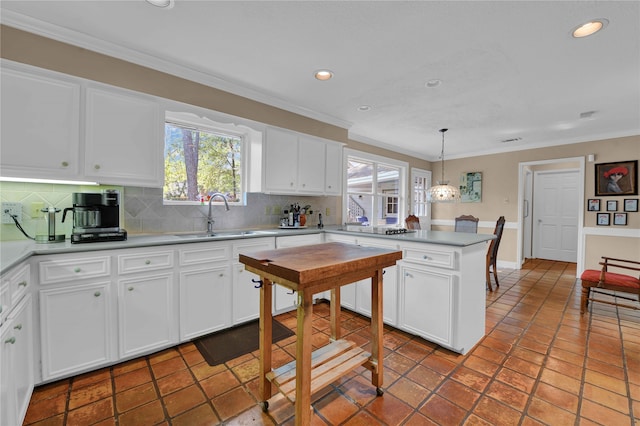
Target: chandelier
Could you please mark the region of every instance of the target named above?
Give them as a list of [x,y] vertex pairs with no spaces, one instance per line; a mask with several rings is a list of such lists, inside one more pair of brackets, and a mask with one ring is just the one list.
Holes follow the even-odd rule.
[[442,179],[435,185],[430,188],[427,194],[427,201],[433,203],[448,203],[460,201],[460,193],[459,189],[449,184],[449,181],[444,180],[444,135],[448,128],[438,130],[442,133],[442,149],[441,154],[442,174],[441,172]]

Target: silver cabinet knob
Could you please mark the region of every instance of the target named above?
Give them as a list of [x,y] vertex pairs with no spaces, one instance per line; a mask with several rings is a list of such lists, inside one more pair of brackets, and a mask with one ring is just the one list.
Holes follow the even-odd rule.
[[19,330],[23,329],[22,328],[22,324],[18,324],[14,326],[14,329]]
[[94,293],[95,298],[96,297],[100,297],[101,296],[101,292],[97,291]]
[[16,339],[14,338],[16,337],[11,337],[7,339],[6,339],[4,343],[15,344]]
[[128,287],[128,291],[133,291],[134,289],[134,287]]
[[61,166],[66,168],[67,166],[68,168],[69,164],[67,161],[62,161],[61,164]]
[[151,260],[146,260],[145,263],[147,265],[151,264]]
[[95,166],[94,164],[94,169],[97,170],[98,170],[102,167],[98,164],[96,164]]
[[81,268],[77,267],[75,269],[74,267],[74,272],[77,273],[81,272]]
[[25,281],[23,281],[19,283],[18,286],[19,287],[23,286],[24,287],[28,286],[27,285],[27,282]]

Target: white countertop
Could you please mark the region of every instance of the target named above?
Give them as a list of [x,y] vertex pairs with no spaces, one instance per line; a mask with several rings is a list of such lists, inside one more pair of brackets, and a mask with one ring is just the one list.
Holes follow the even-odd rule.
[[313,228],[299,229],[281,229],[255,230],[256,233],[243,235],[225,230],[213,237],[199,237],[193,234],[183,234],[179,233],[167,234],[131,235],[124,241],[99,242],[91,243],[71,244],[70,239],[60,243],[42,244],[29,240],[0,242],[0,273],[4,274],[10,268],[34,255],[43,255],[105,250],[113,250],[152,246],[253,238],[272,236],[276,237],[292,235],[311,234],[323,232],[346,234],[351,235],[355,234],[378,238],[423,243],[441,244],[462,247],[484,242],[495,238],[494,234],[478,234],[454,232],[421,230],[405,234],[390,235],[378,234],[373,233],[365,227],[360,230],[343,230],[338,227],[333,226],[322,229]]

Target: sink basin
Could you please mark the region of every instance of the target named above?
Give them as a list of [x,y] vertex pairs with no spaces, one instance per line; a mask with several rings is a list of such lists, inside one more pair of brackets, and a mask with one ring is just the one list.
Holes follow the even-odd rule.
[[187,233],[173,234],[177,237],[184,238],[208,238],[212,239],[221,238],[236,238],[255,235],[273,235],[277,233],[274,231],[222,231],[213,233],[203,232]]

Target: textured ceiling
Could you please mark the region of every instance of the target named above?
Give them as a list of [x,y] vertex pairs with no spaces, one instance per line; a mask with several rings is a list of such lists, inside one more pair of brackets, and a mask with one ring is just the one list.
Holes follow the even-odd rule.
[[[2,23],[184,76],[238,94],[350,129],[350,138],[428,159],[437,160],[441,147],[440,128],[448,127],[445,156],[451,158],[640,134],[640,1],[271,1],[177,1],[171,10],[158,9],[141,0],[119,1],[1,1]],[[599,34],[577,40],[570,36],[571,29],[592,18],[607,18],[610,24]],[[328,67],[336,76],[325,83],[313,79],[313,71]],[[425,88],[425,83],[435,78],[443,82],[436,88]],[[371,106],[370,112],[358,111],[359,105]],[[581,113],[594,111],[590,118],[580,118]]]

